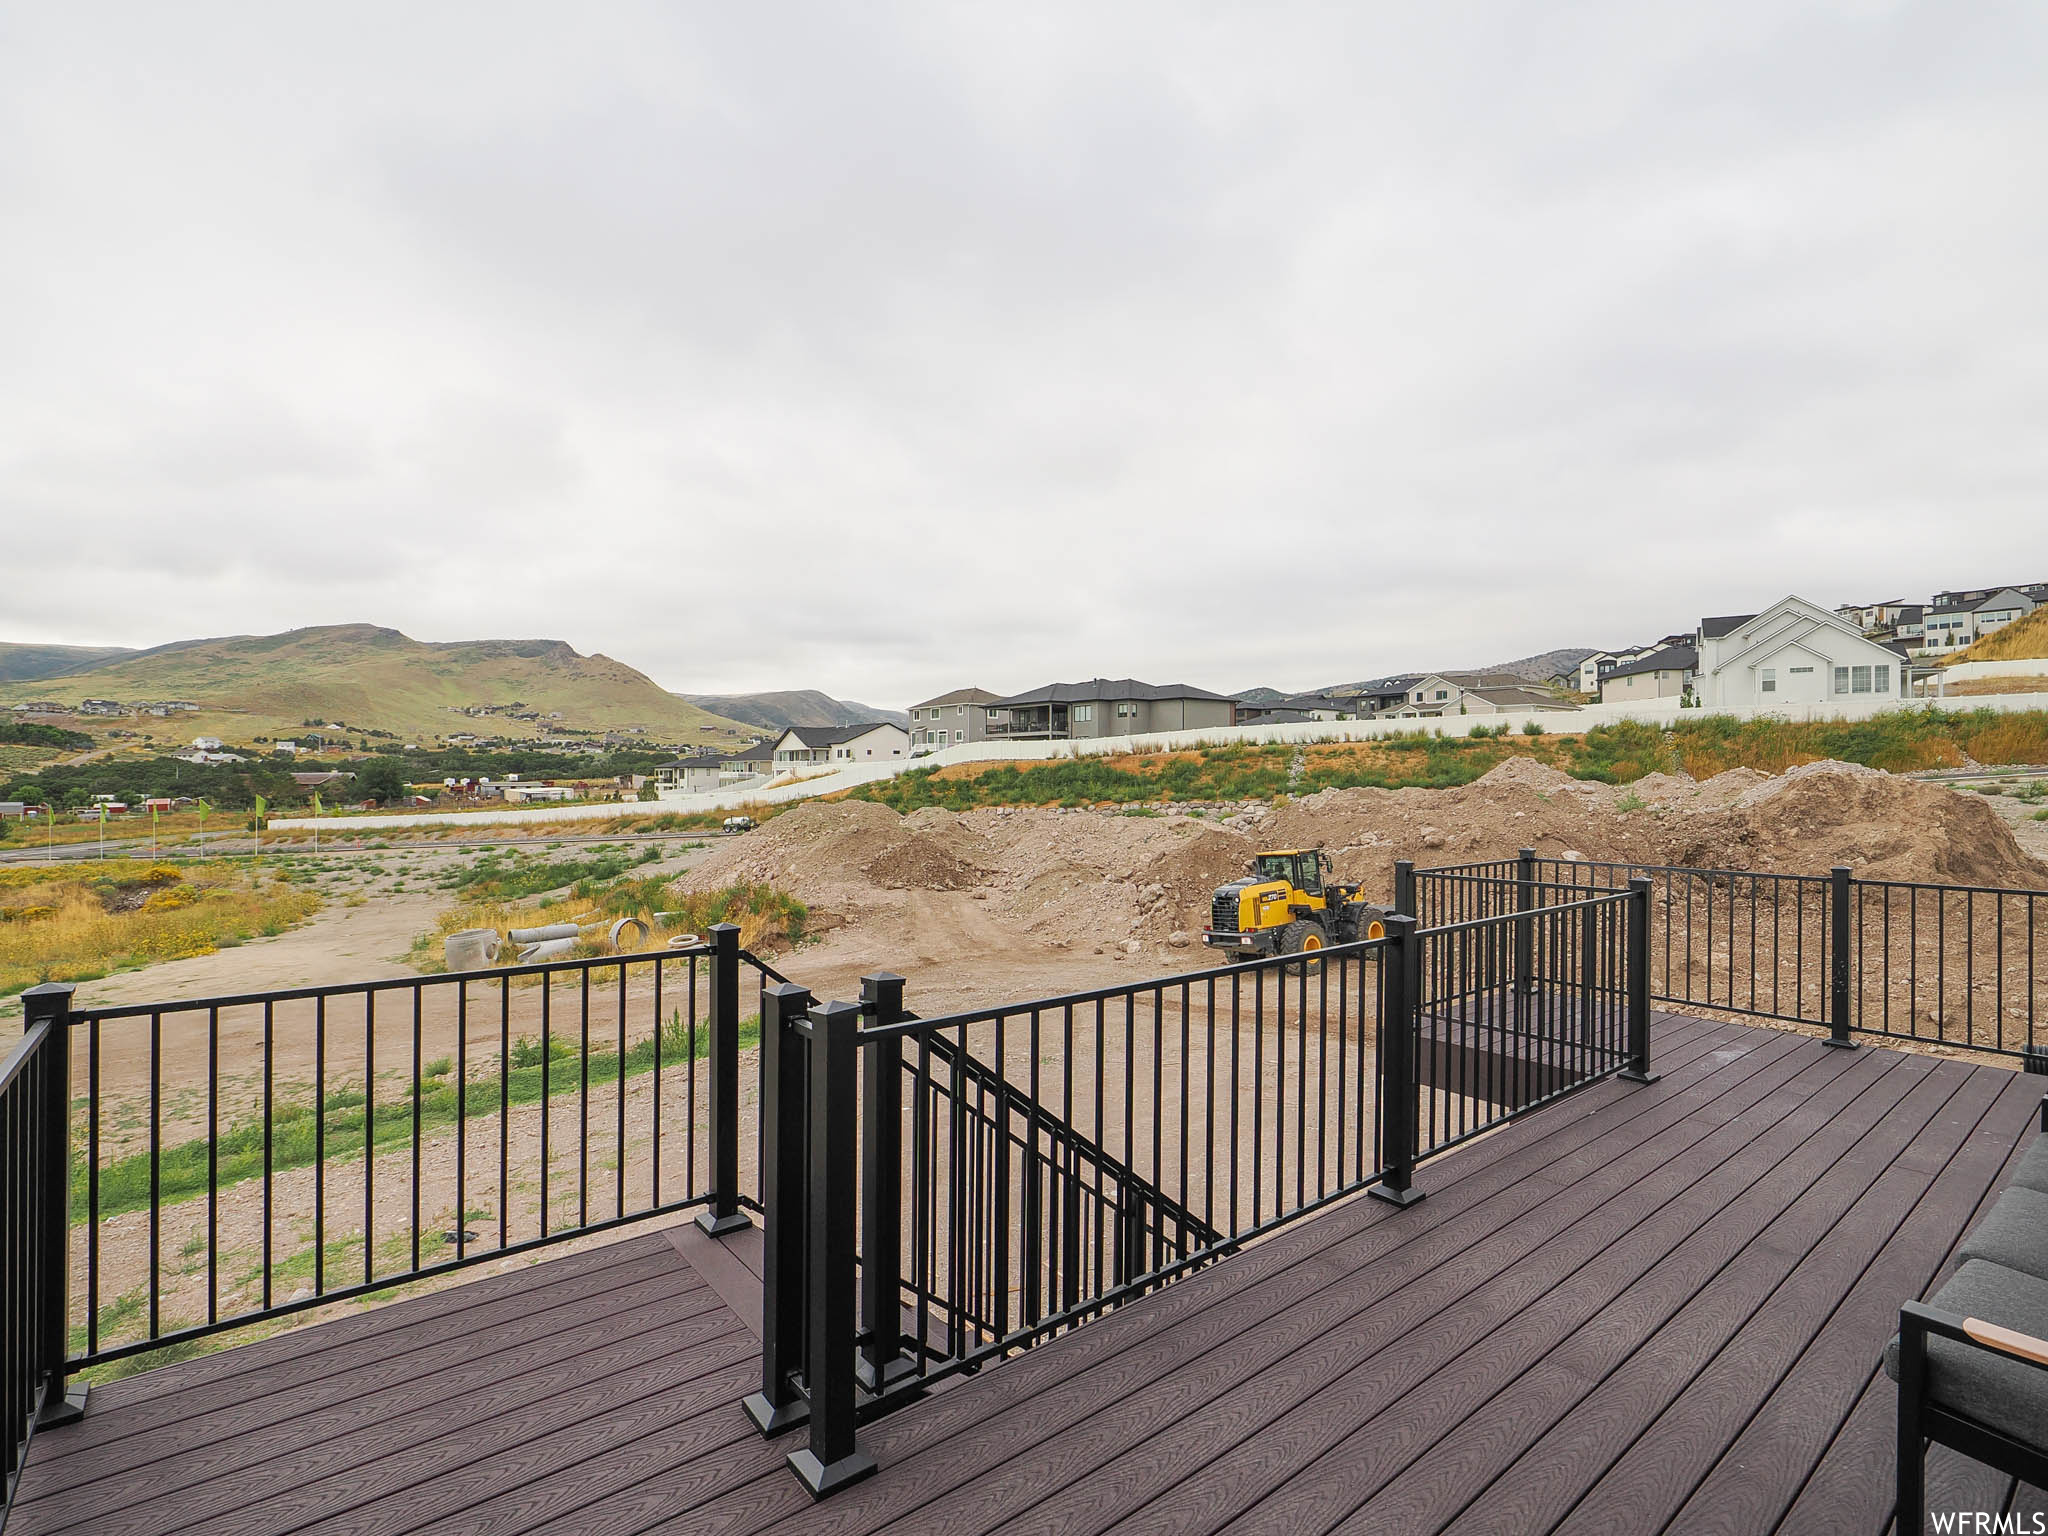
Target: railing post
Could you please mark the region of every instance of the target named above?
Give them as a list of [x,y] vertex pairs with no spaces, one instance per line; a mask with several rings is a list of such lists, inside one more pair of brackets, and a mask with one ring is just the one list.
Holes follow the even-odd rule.
[[1584,905],[1580,910],[1580,1000],[1579,1040],[1588,1046],[1596,1039],[1596,1005],[1600,979],[1600,951],[1599,938],[1601,907]]
[[40,1305],[33,1324],[37,1334],[38,1402],[35,1425],[39,1432],[74,1422],[83,1415],[88,1387],[83,1382],[66,1394],[66,1363],[69,1353],[68,1261],[70,1193],[70,1042],[72,985],[45,983],[23,993],[25,1032],[45,1022],[50,1025],[38,1067],[44,1097],[37,1109],[40,1135],[34,1165],[39,1184],[34,1218],[40,1222],[40,1270],[33,1282]]
[[[902,1348],[901,1224],[903,1037],[892,1034],[875,1037],[864,1044],[861,1173],[862,1230],[860,1275],[861,1317],[865,1335],[855,1373],[862,1388],[875,1396],[916,1370]],[[885,971],[862,978],[862,1015],[872,1025],[894,1024],[902,1017],[905,979]]]
[[1420,958],[1417,920],[1412,915],[1396,914],[1387,919],[1386,946],[1382,953],[1382,1005],[1378,1028],[1377,1051],[1381,1095],[1382,1179],[1369,1188],[1373,1196],[1403,1207],[1422,1199],[1424,1193],[1411,1185],[1416,1156],[1416,1073],[1413,1053],[1419,1024]]
[[1516,882],[1516,910],[1519,915],[1515,925],[1514,954],[1515,994],[1524,998],[1535,990],[1534,963],[1534,921],[1532,913],[1536,903],[1536,852],[1532,847],[1518,850]]
[[854,1240],[858,1146],[856,1091],[859,1005],[835,1001],[808,1014],[809,1151],[805,1384],[810,1406],[808,1446],[790,1454],[788,1462],[814,1498],[821,1498],[878,1470],[876,1461],[858,1448],[856,1436],[856,1258]]
[[1851,917],[1852,867],[1838,864],[1831,869],[1830,898],[1830,1034],[1826,1043],[1837,1048],[1853,1048],[1859,1043],[1851,1037]]
[[750,1225],[750,1219],[738,1206],[738,1098],[739,926],[723,923],[712,926],[710,966],[711,1002],[709,1024],[710,1207],[696,1218],[702,1230],[713,1236],[722,1236]]
[[1395,861],[1392,910],[1397,914],[1413,917],[1419,916],[1416,903],[1417,896],[1414,861],[1404,859]]
[[761,1177],[764,1214],[762,1304],[762,1388],[745,1400],[744,1407],[763,1435],[773,1435],[805,1421],[810,1409],[790,1377],[801,1368],[803,1351],[807,1161],[806,1051],[797,1027],[812,1006],[809,990],[789,983],[763,989],[761,1023],[762,1092],[760,1101]]
[[1650,984],[1649,905],[1653,882],[1649,877],[1634,877],[1629,881],[1626,920],[1625,962],[1629,1063],[1618,1075],[1629,1081],[1647,1084],[1657,1079],[1650,1069]]

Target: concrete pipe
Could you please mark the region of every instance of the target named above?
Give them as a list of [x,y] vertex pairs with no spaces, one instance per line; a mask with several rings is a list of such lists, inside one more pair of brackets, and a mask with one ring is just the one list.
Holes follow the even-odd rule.
[[444,958],[448,972],[467,972],[486,968],[494,964],[499,954],[501,941],[497,930],[480,928],[460,931],[448,936],[444,944]]
[[667,941],[667,947],[673,950],[692,949],[701,947],[704,942],[699,935],[692,933],[671,935]]
[[522,949],[519,956],[521,963],[526,963],[571,957],[578,939],[573,935],[549,938],[526,944]]
[[510,929],[508,936],[512,943],[524,945],[561,939],[575,940],[580,934],[580,929],[576,923],[558,923],[539,927]]
[[627,939],[630,934],[632,945],[636,948],[646,942],[648,935],[647,925],[637,918],[625,917],[617,920],[610,926],[609,937],[614,951],[624,953],[627,948]]

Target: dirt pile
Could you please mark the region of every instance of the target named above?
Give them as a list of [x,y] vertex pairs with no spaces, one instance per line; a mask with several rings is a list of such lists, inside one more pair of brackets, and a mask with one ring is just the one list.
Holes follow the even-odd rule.
[[1777,872],[1821,873],[1841,862],[1870,877],[2048,889],[2048,867],[2023,854],[2003,820],[1980,798],[1850,765],[1817,762],[1775,778],[1739,769],[1699,783],[1682,774],[1656,774],[1623,789],[1579,780],[1519,757],[1459,789],[1332,789],[1224,823],[1183,814],[1138,815],[1095,809],[983,808],[960,813],[931,808],[906,817],[869,802],[809,803],[718,849],[684,875],[680,888],[703,891],[743,880],[774,883],[813,907],[818,930],[848,926],[842,945],[850,963],[910,966],[1009,958],[1021,971],[1048,963],[1048,951],[1199,963],[1211,894],[1262,848],[1321,847],[1331,854],[1338,878],[1360,882],[1374,899],[1388,899],[1397,858],[1425,867],[1511,857],[1522,846],[1550,856]]

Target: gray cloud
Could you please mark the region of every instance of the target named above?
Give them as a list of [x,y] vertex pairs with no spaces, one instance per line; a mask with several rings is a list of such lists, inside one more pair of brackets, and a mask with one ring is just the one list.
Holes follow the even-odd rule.
[[369,619],[430,639],[545,633],[634,662],[682,690],[809,685],[887,703],[967,682],[1002,688],[1091,673],[1292,684],[1646,637],[1797,589],[1826,602],[2048,572],[2043,298],[2048,31],[2038,7],[1755,3],[1720,6],[837,7],[362,7],[317,16],[240,8],[50,7],[0,18],[0,403],[0,526],[41,550],[37,579],[7,584],[0,637],[147,644],[199,633]]

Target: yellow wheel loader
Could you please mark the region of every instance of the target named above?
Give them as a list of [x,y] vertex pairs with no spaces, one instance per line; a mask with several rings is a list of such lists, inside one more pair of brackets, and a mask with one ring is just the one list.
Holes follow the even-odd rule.
[[1383,936],[1389,909],[1364,902],[1357,886],[1328,881],[1331,859],[1318,849],[1262,851],[1252,859],[1247,877],[1218,887],[1214,895],[1210,922],[1203,935],[1204,945],[1229,951],[1233,960],[1249,960],[1265,956],[1308,953],[1333,945]]

